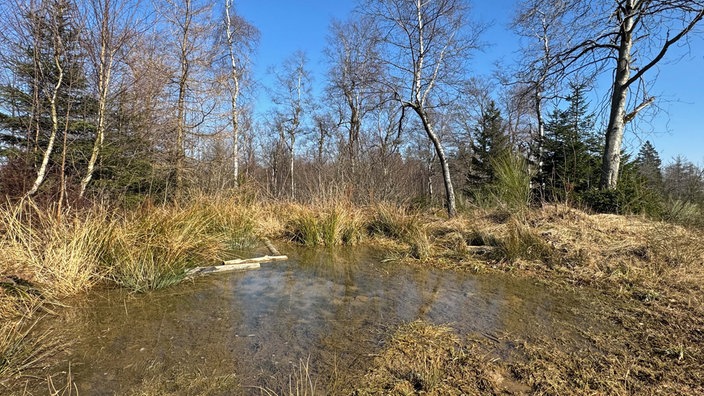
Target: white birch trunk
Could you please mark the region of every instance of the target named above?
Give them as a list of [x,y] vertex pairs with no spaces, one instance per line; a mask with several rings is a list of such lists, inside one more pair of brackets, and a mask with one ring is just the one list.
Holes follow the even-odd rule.
[[96,163],[103,147],[106,127],[106,117],[108,96],[112,70],[113,68],[114,51],[109,48],[110,44],[109,29],[108,22],[109,24],[109,6],[105,5],[101,27],[100,53],[99,57],[98,74],[98,87],[99,91],[98,106],[98,119],[96,135],[91,154],[87,167],[86,173],[81,181],[79,197],[83,197],[88,185],[92,179]]
[[[54,52],[54,62],[58,72],[57,81],[53,89],[51,98],[50,99],[50,107],[52,124],[52,128],[47,148],[44,153],[41,165],[37,172],[37,176],[31,188],[27,193],[27,196],[31,196],[35,194],[45,179],[49,161],[54,147],[56,138],[58,131],[58,127],[57,100],[59,91],[62,85],[64,75],[62,65],[61,67],[60,55],[61,41],[60,37],[55,37],[58,42],[57,47]],[[54,34],[59,34],[55,32]]]
[[239,75],[240,71],[237,64],[237,61],[233,46],[234,46],[234,33],[232,25],[232,20],[230,12],[232,5],[232,0],[226,0],[225,10],[226,14],[226,36],[231,64],[231,70],[230,77],[233,85],[230,90],[231,102],[231,119],[233,131],[233,176],[235,180],[235,186],[239,188],[239,113],[238,102],[240,87]]
[[[626,110],[631,63],[633,40],[632,33],[635,15],[630,14],[624,15],[624,20],[620,28],[620,39],[615,77],[612,90],[609,118],[605,139],[606,143],[602,160],[602,167],[600,185],[601,189],[613,189],[617,186],[620,167],[621,149],[625,126]],[[626,11],[632,10],[633,0],[627,0]]]

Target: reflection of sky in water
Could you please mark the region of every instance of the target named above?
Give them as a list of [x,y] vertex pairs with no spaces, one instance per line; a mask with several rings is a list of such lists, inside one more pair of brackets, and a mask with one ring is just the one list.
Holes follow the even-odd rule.
[[[557,295],[531,283],[501,276],[475,276],[452,272],[422,271],[379,263],[370,252],[357,249],[331,256],[330,252],[292,251],[292,262],[264,264],[260,270],[207,276],[172,288],[143,295],[132,295],[120,290],[104,292],[68,311],[54,326],[75,340],[69,360],[81,394],[120,394],[141,382],[142,378],[173,375],[175,368],[199,371],[208,375],[236,374],[243,385],[277,386],[276,381],[288,378],[293,364],[310,358],[313,371],[323,382],[332,367],[341,372],[361,369],[397,325],[417,319],[452,325],[461,333],[508,334],[553,331],[565,322],[577,323],[583,319],[570,314],[570,306],[581,304],[572,296]],[[56,370],[64,369],[68,362],[62,362]]]

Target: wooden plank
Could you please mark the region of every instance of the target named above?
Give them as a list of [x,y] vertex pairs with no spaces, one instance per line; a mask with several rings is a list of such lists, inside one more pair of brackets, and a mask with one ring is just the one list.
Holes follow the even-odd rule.
[[493,252],[496,248],[493,246],[468,246],[467,249],[469,253],[481,255],[486,254]]
[[236,259],[223,261],[223,265],[231,265],[253,263],[260,263],[278,261],[283,261],[288,260],[288,256],[282,255],[272,256],[266,255],[266,256],[244,259]]
[[289,258],[283,254],[278,256],[267,256],[245,259],[238,259],[223,261],[222,265],[203,267],[196,267],[186,271],[186,277],[191,277],[208,274],[229,272],[243,270],[256,269],[260,268],[260,263],[276,261],[284,261]]
[[186,272],[186,277],[193,277],[198,275],[202,275],[214,273],[219,273],[236,271],[241,270],[256,269],[260,268],[260,263],[246,263],[244,264],[238,264],[224,265],[204,267],[197,267],[190,269]]
[[266,247],[269,249],[270,253],[276,256],[280,256],[281,254],[267,237],[263,237],[261,238]]

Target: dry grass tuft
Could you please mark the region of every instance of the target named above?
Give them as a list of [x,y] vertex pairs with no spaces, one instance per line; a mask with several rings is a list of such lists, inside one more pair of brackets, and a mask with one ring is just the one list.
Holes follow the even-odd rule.
[[18,319],[0,322],[0,386],[11,381],[19,379],[28,371],[38,368],[60,347],[59,343],[50,331],[39,332],[35,331],[36,321],[31,322],[30,317],[23,317]]
[[113,225],[107,212],[101,208],[94,208],[78,213],[65,212],[57,215],[53,208],[45,210],[39,208],[30,201],[25,201],[14,207],[0,209],[0,229],[5,234],[0,242],[4,254],[0,261],[0,270],[6,274],[18,274],[32,283],[36,283],[45,295],[60,297],[77,294],[91,288],[103,275],[98,262],[104,247],[106,237]]
[[432,325],[422,321],[416,321],[400,328],[393,337],[386,348],[375,361],[373,366],[353,394],[360,395],[407,395],[411,394],[448,395],[480,394],[484,395],[505,394],[507,387],[520,388],[520,385],[511,383],[501,372],[492,359],[475,345],[463,344],[457,335],[449,327]]
[[183,279],[185,270],[190,267],[216,262],[227,248],[220,235],[213,233],[213,226],[216,222],[215,213],[193,206],[184,208],[155,208],[126,216],[112,231],[109,236],[109,241],[103,261],[109,270],[109,278],[117,284],[138,292],[166,287],[179,282]]
[[431,246],[426,226],[421,216],[416,213],[409,213],[406,209],[385,205],[377,205],[372,211],[367,222],[367,229],[370,235],[379,235],[397,240],[409,246],[409,252],[410,256],[416,259],[424,260],[430,257],[431,253]]
[[319,246],[331,246],[354,245],[360,242],[363,235],[361,231],[362,227],[361,217],[358,210],[338,205],[316,207],[293,207],[293,214],[286,222],[285,233],[291,241],[310,247]]

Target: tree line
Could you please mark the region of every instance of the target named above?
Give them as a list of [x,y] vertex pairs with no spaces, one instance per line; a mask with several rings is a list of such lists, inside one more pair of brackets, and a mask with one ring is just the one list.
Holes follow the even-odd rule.
[[[486,25],[473,19],[470,4],[463,0],[359,0],[357,9],[344,20],[330,22],[326,51],[327,71],[321,93],[315,92],[312,69],[306,53],[298,50],[272,69],[270,87],[252,79],[252,66],[261,32],[238,13],[234,0],[215,3],[202,0],[159,0],[148,4],[135,0],[10,0],[3,2],[0,57],[0,192],[8,197],[36,196],[59,205],[97,197],[126,201],[149,197],[172,200],[193,189],[214,192],[251,186],[272,197],[306,202],[344,198],[361,204],[387,200],[443,204],[449,216],[457,214],[457,203],[475,200],[506,177],[496,167],[506,158],[528,177],[526,185],[535,201],[571,201],[607,212],[663,211],[666,202],[702,202],[702,171],[682,157],[663,168],[655,148],[647,141],[634,159],[622,150],[623,135],[657,100],[648,92],[655,67],[674,45],[695,36],[704,13],[704,2],[663,0],[529,0],[517,5],[511,27],[524,40],[519,63],[501,66],[493,78],[479,78],[472,67],[472,58],[482,49]],[[586,95],[598,79],[609,80],[604,126],[600,126]],[[265,91],[270,103],[264,111],[256,109],[256,91]]]

